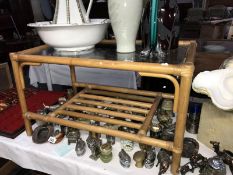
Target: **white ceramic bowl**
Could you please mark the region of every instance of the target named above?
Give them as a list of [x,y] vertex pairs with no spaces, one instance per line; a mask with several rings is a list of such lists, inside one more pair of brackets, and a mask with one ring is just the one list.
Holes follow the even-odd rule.
[[82,25],[74,24],[52,24],[50,21],[32,23],[28,24],[28,26],[36,28],[39,35],[42,41],[46,44],[52,47],[58,51],[81,51],[93,48],[97,43],[104,39],[105,33],[108,26],[110,22],[110,20],[106,19],[91,19],[90,22]]

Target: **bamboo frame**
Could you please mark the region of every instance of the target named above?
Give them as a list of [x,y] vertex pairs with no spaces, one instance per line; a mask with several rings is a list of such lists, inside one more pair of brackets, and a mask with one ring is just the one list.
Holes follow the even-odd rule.
[[[46,45],[10,54],[14,74],[21,108],[25,124],[27,135],[32,135],[32,128],[30,120],[33,119],[49,122],[80,129],[114,136],[131,140],[137,142],[163,148],[173,152],[171,172],[176,175],[180,164],[186,120],[186,115],[188,106],[190,89],[194,68],[193,62],[196,49],[196,42],[182,41],[180,45],[189,47],[183,64],[175,65],[164,65],[155,63],[135,62],[114,61],[100,60],[92,58],[75,58],[52,56],[42,56],[37,54],[48,47]],[[77,94],[66,103],[55,111],[45,116],[28,111],[25,98],[22,71],[24,65],[36,65],[41,63],[70,65],[72,86],[75,91],[77,87],[85,87],[85,89]],[[98,68],[134,71],[140,72],[141,75],[145,76],[166,78],[171,80],[175,87],[175,94],[162,93],[158,92],[153,92],[105,86],[100,86],[92,84],[78,83],[75,74],[75,66],[91,67]],[[152,138],[145,135],[150,126],[152,117],[157,107],[161,97],[175,100],[174,111],[177,111],[177,118],[175,136],[174,142],[164,141]],[[128,133],[99,126],[90,125],[86,123],[70,121],[55,117],[59,114],[68,114],[77,119],[81,118],[99,121],[116,125],[125,126],[140,129],[137,134]],[[107,108],[112,108],[115,110],[99,109],[93,106],[101,106]],[[180,77],[179,83],[173,79],[171,75]],[[105,41],[101,44],[112,44],[112,41]],[[114,118],[107,118],[100,115],[108,115]],[[119,118],[124,118],[129,121],[123,121]],[[73,111],[67,111],[68,108],[75,110]],[[120,98],[113,98],[116,94]],[[135,119],[141,121],[135,123]],[[125,110],[130,111],[125,114]],[[111,103],[104,102],[109,100]]]

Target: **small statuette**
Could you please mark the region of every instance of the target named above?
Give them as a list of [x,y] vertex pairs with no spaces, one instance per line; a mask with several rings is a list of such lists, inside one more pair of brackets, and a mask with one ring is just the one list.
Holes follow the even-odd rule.
[[169,152],[163,149],[161,149],[158,154],[157,156],[158,162],[156,166],[157,167],[160,163],[159,174],[159,175],[163,174],[167,171],[169,167],[171,162]]
[[163,127],[163,126],[157,123],[158,124],[153,124],[150,129],[150,137],[157,139],[160,139],[162,133]]
[[[115,143],[115,137],[114,136],[106,135],[107,142],[111,144],[112,145],[116,144]],[[116,125],[106,124],[103,126],[106,128],[117,130],[117,129]]]
[[68,139],[68,145],[70,145],[72,143],[76,143],[78,137],[79,138],[80,137],[80,133],[78,129],[70,128],[68,128],[67,135],[66,136]]
[[138,168],[143,168],[144,162],[146,155],[147,154],[143,151],[138,151],[134,153],[133,158],[134,159],[136,163],[135,166]]
[[196,155],[198,153],[199,149],[199,144],[195,139],[187,137],[185,137],[183,141],[183,146],[182,157],[189,158],[193,156],[191,155]]
[[226,175],[226,166],[221,158],[217,156],[210,158],[207,160],[207,162],[206,166],[202,169],[201,174],[206,175],[204,174],[213,175]]
[[169,117],[173,117],[173,100],[169,99],[164,99],[161,106],[161,110],[163,110]]
[[163,125],[166,127],[167,127],[172,124],[172,120],[171,116],[169,116],[165,111],[161,111],[159,112],[157,118],[158,116],[158,121]]
[[141,150],[146,152],[147,151],[151,149],[152,147],[149,145],[144,144],[140,143],[139,142],[139,146]]
[[55,124],[53,125],[54,129],[54,132],[50,137],[48,140],[48,142],[49,142],[53,144],[55,144],[60,143],[63,139],[65,135],[65,134],[60,125]]
[[59,100],[58,101],[59,105],[64,105],[62,104],[66,103],[67,99],[65,97],[61,97],[57,99]]
[[162,131],[160,139],[168,141],[173,141],[174,140],[175,130],[175,123],[172,124],[163,129],[163,131]]
[[112,160],[112,147],[110,143],[106,143],[102,145],[101,145],[100,149],[101,153],[100,154],[100,159],[103,161],[101,162],[108,163]]
[[86,141],[89,149],[91,150],[91,155],[89,157],[94,160],[97,160],[98,159],[100,155],[100,151],[101,141],[100,139],[96,137],[95,133],[92,133],[90,136],[90,133]]
[[146,158],[144,164],[146,168],[150,169],[154,166],[154,162],[156,157],[156,154],[155,149],[151,149],[147,151],[146,154]]
[[77,156],[81,156],[85,154],[86,150],[86,145],[84,141],[80,138],[77,139],[75,150],[77,155]]
[[70,99],[74,96],[74,94],[73,89],[67,89],[67,98]]
[[[125,150],[125,151],[129,151],[128,152],[133,150],[134,146],[134,142],[130,140],[121,139],[120,143],[121,141],[121,148]],[[124,127],[120,127],[117,129],[121,131],[133,133],[135,131],[128,129],[130,128]]]
[[[100,122],[92,120],[90,120],[90,124],[94,126],[100,126]],[[90,131],[89,134],[93,135],[97,135],[93,137],[95,137],[100,139],[101,138],[101,134],[99,133],[97,133]]]
[[125,168],[129,168],[131,163],[131,159],[129,155],[126,153],[124,149],[121,149],[121,150],[118,155],[119,157],[120,162],[121,166]]
[[32,137],[33,142],[39,144],[47,142],[50,137],[54,132],[54,130],[53,126],[49,125],[43,125],[36,127],[33,132]]
[[115,137],[114,136],[106,135],[107,142],[112,145],[116,144],[115,143]]

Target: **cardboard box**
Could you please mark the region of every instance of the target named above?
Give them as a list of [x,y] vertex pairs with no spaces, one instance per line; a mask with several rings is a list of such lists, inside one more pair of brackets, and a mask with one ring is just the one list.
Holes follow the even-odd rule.
[[220,142],[221,148],[222,149],[226,149],[232,151],[233,151],[233,111],[224,111],[218,108],[212,104],[211,100],[207,100],[209,101],[203,102],[200,120],[199,128],[197,138],[198,140],[210,148],[212,148],[212,145],[208,142],[212,141],[216,141]]

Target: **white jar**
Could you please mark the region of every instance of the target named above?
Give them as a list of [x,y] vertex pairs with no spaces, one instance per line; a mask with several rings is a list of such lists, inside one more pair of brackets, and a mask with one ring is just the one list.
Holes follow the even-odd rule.
[[135,51],[135,43],[141,17],[143,5],[143,0],[108,0],[108,4],[109,18],[110,16],[111,23],[116,40],[117,44],[117,52],[126,53]]

